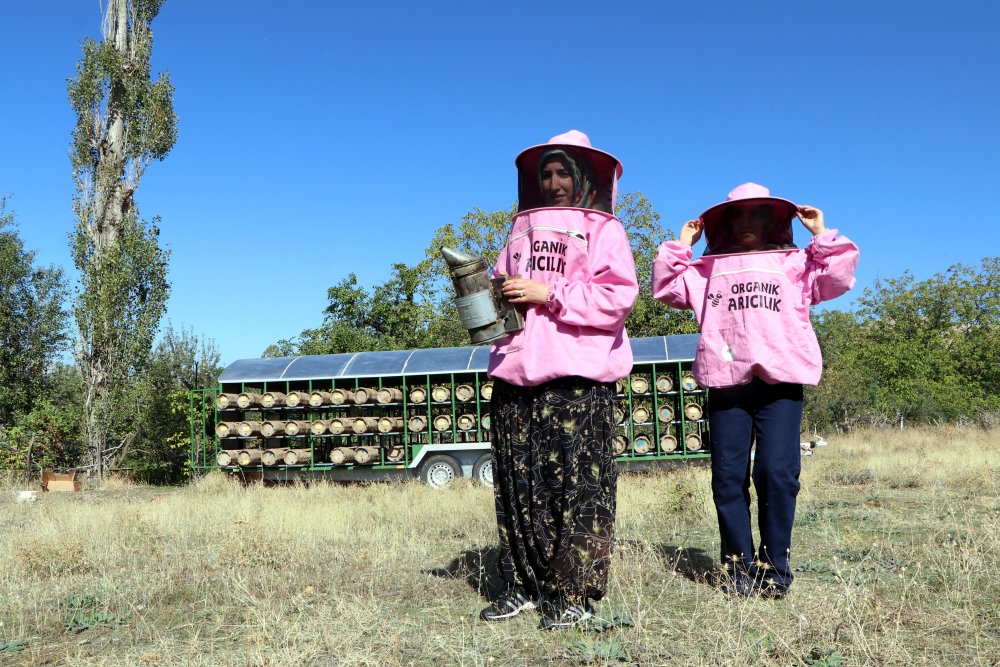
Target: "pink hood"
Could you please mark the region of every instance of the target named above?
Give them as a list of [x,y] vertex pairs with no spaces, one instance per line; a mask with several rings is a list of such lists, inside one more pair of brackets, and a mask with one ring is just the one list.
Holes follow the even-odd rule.
[[539,186],[539,160],[547,152],[554,149],[560,149],[575,160],[583,159],[587,163],[596,197],[594,208],[608,212],[613,212],[617,196],[617,184],[623,173],[622,164],[616,157],[605,151],[593,147],[588,136],[584,133],[577,130],[572,130],[553,137],[547,143],[530,147],[522,151],[514,160],[518,170],[518,211],[526,211],[545,206]]

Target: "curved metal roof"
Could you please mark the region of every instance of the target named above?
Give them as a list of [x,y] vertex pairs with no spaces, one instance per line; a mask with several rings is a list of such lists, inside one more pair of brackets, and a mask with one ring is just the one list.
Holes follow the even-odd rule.
[[[244,359],[231,363],[221,374],[220,383],[246,383],[389,376],[401,376],[448,373],[485,372],[488,366],[489,346],[366,352],[258,359]],[[699,336],[694,334],[630,339],[635,363],[693,361]]]

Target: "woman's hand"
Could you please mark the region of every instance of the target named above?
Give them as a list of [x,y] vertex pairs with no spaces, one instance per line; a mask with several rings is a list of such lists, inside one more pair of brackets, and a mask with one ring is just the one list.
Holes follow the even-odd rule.
[[700,219],[686,221],[680,232],[679,237],[679,241],[691,247],[700,240],[704,226],[704,222]]
[[502,292],[504,296],[509,302],[517,304],[535,303],[542,304],[546,302],[549,292],[549,286],[541,282],[518,277],[508,277],[504,282],[502,288]]
[[814,236],[822,233],[826,231],[823,212],[820,209],[805,205],[797,207],[797,214],[803,224]]

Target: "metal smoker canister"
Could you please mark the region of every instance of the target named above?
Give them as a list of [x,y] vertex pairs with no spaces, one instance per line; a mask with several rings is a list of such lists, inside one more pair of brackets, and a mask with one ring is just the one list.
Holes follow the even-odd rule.
[[471,342],[475,345],[486,344],[523,328],[523,320],[518,310],[501,297],[501,286],[505,278],[490,279],[484,262],[479,258],[442,246],[441,251],[449,268],[451,276],[457,295],[455,302],[463,327],[469,331]]

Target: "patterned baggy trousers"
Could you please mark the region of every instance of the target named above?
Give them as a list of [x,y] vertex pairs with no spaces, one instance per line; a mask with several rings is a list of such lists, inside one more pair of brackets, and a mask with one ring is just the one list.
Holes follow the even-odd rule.
[[532,595],[558,596],[570,603],[580,603],[586,598],[599,601],[606,592],[613,543],[616,508],[617,469],[613,450],[615,385],[574,377],[554,380],[535,387],[518,387],[496,380],[491,401],[491,435],[496,513],[499,533],[501,574],[508,586],[522,586]]

